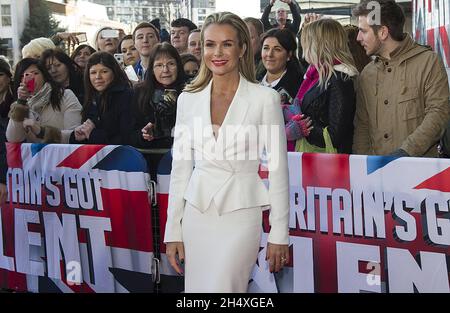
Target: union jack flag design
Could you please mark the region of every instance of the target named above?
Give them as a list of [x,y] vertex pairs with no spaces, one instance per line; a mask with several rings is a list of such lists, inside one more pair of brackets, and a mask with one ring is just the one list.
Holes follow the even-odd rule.
[[[0,235],[3,231],[4,241],[3,253],[5,257],[15,261],[14,271],[0,268],[0,287],[24,291],[41,292],[62,292],[66,293],[81,292],[153,292],[154,286],[152,274],[153,251],[153,242],[151,212],[149,201],[149,177],[145,160],[136,149],[126,146],[72,145],[7,144],[9,203],[2,207],[0,213]],[[20,272],[18,268],[26,268],[28,260],[17,258],[18,251],[28,250],[18,241],[17,214],[23,210],[32,215],[37,212],[38,220],[28,224],[29,258],[31,266],[29,270]],[[72,269],[65,258],[68,254],[79,256],[80,276],[82,280],[75,281],[68,279]],[[42,195],[42,205],[26,203],[33,184],[38,187]],[[69,233],[65,218],[76,221],[76,233]],[[50,260],[55,258],[55,253],[59,256],[60,268],[55,269]],[[48,217],[58,216],[52,229],[47,227]],[[16,189],[22,173],[33,173],[23,174],[25,189]],[[58,205],[50,205],[48,201],[56,199],[57,189],[61,198]],[[63,234],[55,232],[53,236],[51,230],[58,227],[64,230]],[[32,180],[33,175],[39,178],[28,185],[27,180]],[[97,229],[95,225],[100,225],[104,228]]]
[[[265,260],[267,239],[270,229],[267,210],[263,216],[263,230],[260,252],[249,283],[249,292],[340,292],[337,259],[337,246],[341,242],[375,246],[385,252],[387,248],[408,250],[412,257],[417,257],[422,252],[443,254],[448,258],[450,254],[449,246],[436,245],[429,242],[423,228],[424,209],[422,204],[425,198],[431,195],[440,195],[450,201],[450,160],[415,158],[396,158],[377,156],[289,153],[290,209],[290,259],[284,269],[278,273],[270,273],[268,265]],[[352,235],[344,234],[343,225],[339,225],[339,233],[333,231],[333,207],[331,197],[326,199],[326,212],[319,212],[320,203],[317,196],[311,199],[314,203],[315,226],[313,231],[302,229],[299,224],[298,212],[295,208],[299,206],[299,190],[306,192],[308,187],[320,188],[331,191],[344,190],[350,195],[358,191],[373,192],[381,192],[385,196],[380,203],[384,218],[384,229],[374,227],[376,235],[358,234],[357,223],[364,223],[353,218]],[[397,239],[394,230],[396,226],[403,225],[394,215],[392,200],[388,199],[389,194],[407,194],[411,201],[411,213],[417,227],[417,235],[415,239],[407,242]],[[171,157],[169,153],[161,163],[158,172],[158,196],[160,207],[161,225],[165,224],[171,165]],[[389,292],[388,275],[386,270],[382,270],[379,274],[381,282],[379,292]],[[163,261],[161,273],[174,277],[178,276],[170,267],[167,261]],[[263,163],[260,168],[260,176],[268,187],[269,173]],[[385,254],[381,253],[379,263],[382,269],[388,265]],[[360,262],[359,272],[368,274],[367,262]],[[351,198],[352,214],[356,216],[353,200]],[[325,214],[327,224],[322,222],[320,214]],[[365,233],[370,225],[363,224],[362,229]],[[304,271],[304,267],[313,268],[311,272]],[[434,290],[431,281],[427,290]],[[308,207],[308,198],[302,204]],[[305,281],[310,283],[307,287]]]

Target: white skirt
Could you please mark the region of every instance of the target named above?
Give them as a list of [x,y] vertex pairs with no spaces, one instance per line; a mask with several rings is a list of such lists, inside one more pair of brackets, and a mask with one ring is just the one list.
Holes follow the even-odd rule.
[[252,270],[256,262],[259,250],[262,230],[262,211],[261,207],[241,209],[219,216],[213,200],[211,205],[205,213],[201,213],[193,205],[186,202],[182,224],[182,230],[185,253],[185,293],[242,293],[247,291],[249,281]]

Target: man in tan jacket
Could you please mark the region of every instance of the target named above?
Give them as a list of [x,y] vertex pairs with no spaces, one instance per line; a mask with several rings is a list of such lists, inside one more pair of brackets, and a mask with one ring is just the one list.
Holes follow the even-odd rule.
[[448,80],[443,63],[430,48],[415,43],[409,35],[403,33],[405,18],[403,11],[394,0],[377,0],[381,7],[373,9],[373,1],[364,0],[353,11],[354,16],[358,17],[360,31],[357,38],[369,56],[374,56],[373,61],[366,66],[358,80],[353,152],[358,154],[406,156],[419,156],[434,157],[438,155],[437,144],[449,117],[449,91]]

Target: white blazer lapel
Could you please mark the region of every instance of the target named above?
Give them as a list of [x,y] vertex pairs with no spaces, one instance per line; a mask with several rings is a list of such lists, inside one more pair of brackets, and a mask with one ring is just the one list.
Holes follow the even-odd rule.
[[[246,79],[240,74],[240,80],[238,88],[228,110],[219,132],[219,136],[223,136],[222,132],[226,132],[225,145],[225,149],[234,144],[235,142],[235,138],[228,138],[230,137],[234,137],[240,130],[247,115],[248,110],[250,105],[246,98],[253,96],[248,94],[248,83]],[[229,127],[229,130],[227,134],[227,127]],[[218,138],[218,141],[223,139],[222,138]]]
[[212,79],[207,86],[199,93],[198,100],[200,104],[199,108],[201,111],[200,115],[202,122],[202,133],[203,139],[210,140],[215,140],[213,130],[211,123],[211,112],[210,107],[211,97]]

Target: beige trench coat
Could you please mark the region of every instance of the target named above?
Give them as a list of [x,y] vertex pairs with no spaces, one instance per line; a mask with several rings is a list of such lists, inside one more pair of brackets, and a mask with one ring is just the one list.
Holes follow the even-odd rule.
[[386,60],[378,57],[365,67],[358,80],[356,113],[354,122],[355,128],[353,146],[353,152],[358,154],[379,155],[387,155],[400,148],[407,152],[411,156],[423,156],[432,157],[437,156],[437,143],[449,118],[449,89],[446,71],[442,62],[437,55],[428,47],[418,45],[408,35],[402,42],[398,49],[391,53],[391,60]]

